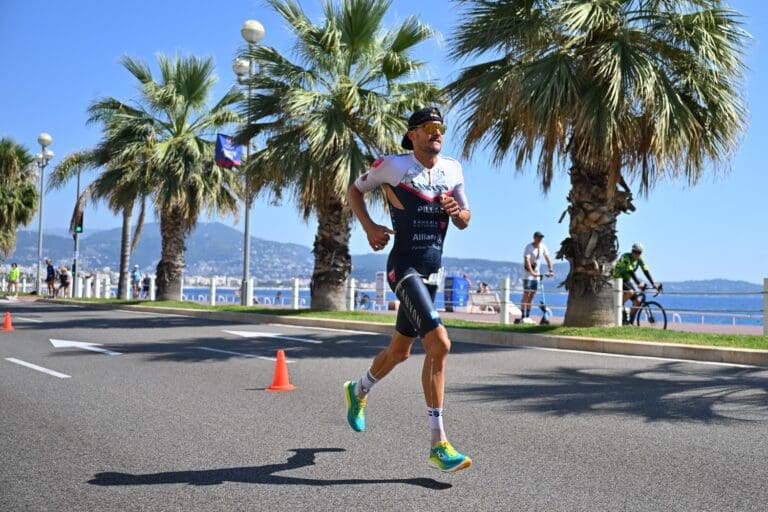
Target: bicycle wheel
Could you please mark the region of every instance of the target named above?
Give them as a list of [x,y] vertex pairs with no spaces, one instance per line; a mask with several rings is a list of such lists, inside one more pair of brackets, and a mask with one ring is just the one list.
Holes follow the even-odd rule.
[[644,327],[654,328],[663,330],[667,328],[667,319],[665,310],[659,303],[652,301],[644,303],[637,312],[636,321],[637,326]]

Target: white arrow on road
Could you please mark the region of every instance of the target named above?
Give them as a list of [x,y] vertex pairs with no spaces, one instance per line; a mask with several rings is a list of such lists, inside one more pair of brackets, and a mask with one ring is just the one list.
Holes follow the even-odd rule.
[[121,353],[98,347],[102,344],[94,343],[73,341],[54,339],[50,339],[50,341],[55,348],[76,348],[112,355],[121,355]]

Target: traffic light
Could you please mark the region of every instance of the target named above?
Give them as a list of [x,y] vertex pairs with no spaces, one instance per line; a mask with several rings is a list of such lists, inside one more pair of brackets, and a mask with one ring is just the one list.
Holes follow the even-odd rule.
[[77,233],[82,233],[83,231],[83,220],[84,214],[82,211],[76,220],[74,232]]

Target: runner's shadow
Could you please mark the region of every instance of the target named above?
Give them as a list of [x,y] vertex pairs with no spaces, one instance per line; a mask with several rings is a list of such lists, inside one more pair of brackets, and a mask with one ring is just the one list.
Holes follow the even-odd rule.
[[309,449],[293,449],[294,454],[285,463],[260,466],[226,468],[209,470],[168,472],[149,474],[133,474],[113,472],[98,473],[87,483],[103,486],[149,485],[166,484],[186,484],[198,486],[221,484],[226,481],[258,484],[327,486],[333,485],[378,484],[409,484],[435,490],[444,490],[452,487],[450,483],[436,481],[430,478],[382,479],[347,479],[325,480],[274,475],[277,473],[315,465],[315,454],[325,452],[344,452],[342,448],[311,448]]

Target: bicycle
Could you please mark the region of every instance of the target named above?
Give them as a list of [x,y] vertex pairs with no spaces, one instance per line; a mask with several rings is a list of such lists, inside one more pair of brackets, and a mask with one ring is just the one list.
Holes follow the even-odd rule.
[[[666,312],[662,305],[655,301],[647,301],[645,287],[643,287],[641,292],[636,293],[636,297],[640,299],[640,304],[637,308],[635,319],[635,324],[640,327],[646,327],[666,330],[667,326],[667,317]],[[657,297],[663,290],[663,285],[660,284],[658,289],[652,298]]]

